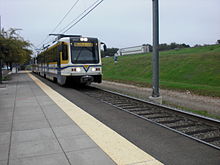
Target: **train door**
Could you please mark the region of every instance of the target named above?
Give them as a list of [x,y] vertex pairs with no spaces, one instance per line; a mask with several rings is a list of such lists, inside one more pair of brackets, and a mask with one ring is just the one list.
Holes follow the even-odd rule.
[[61,62],[60,55],[62,52],[62,45],[60,44],[57,48],[58,50],[56,55],[57,61],[57,81],[60,85],[61,73]]
[[61,45],[60,43],[58,47],[57,60],[57,81],[59,85],[64,85],[66,82],[66,78],[64,75],[63,77],[61,71],[62,73],[61,59],[62,61],[61,57],[62,59],[63,46],[63,42]]
[[57,56],[57,75],[61,75],[61,61],[60,57],[62,52],[62,46],[61,43],[58,47]]
[[43,58],[43,62],[42,69],[43,77],[46,78],[46,55],[44,53]]

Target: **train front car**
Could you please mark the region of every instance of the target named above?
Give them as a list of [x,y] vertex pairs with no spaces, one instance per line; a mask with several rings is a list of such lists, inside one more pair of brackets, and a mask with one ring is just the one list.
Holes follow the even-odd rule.
[[[67,37],[59,39],[62,44],[61,43],[61,47],[59,50],[62,52],[60,56],[61,60],[60,65],[58,60],[57,82],[61,85],[63,85],[68,82],[69,83],[78,83],[87,85],[91,83],[92,82],[101,83],[102,79],[102,74],[101,53],[101,44],[97,38],[75,37]],[[66,61],[62,61],[62,59],[65,53],[63,52],[67,52],[68,56]]]

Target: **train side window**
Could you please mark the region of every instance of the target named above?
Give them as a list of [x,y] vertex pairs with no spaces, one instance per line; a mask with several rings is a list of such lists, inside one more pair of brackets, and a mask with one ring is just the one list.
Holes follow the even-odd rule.
[[56,62],[56,54],[57,50],[56,52],[57,48],[53,48],[52,55],[51,53],[52,58],[52,62]]
[[45,59],[46,63],[50,62],[50,50],[47,50],[45,53]]
[[62,54],[62,60],[68,60],[68,52],[67,45],[63,45]]

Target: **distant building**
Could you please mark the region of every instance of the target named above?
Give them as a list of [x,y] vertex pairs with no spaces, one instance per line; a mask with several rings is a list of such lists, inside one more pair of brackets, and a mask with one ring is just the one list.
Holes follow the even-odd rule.
[[139,54],[146,53],[150,52],[150,45],[148,44],[146,45],[136,46],[132,47],[122,48],[118,50],[115,54],[115,56],[121,56],[135,54]]

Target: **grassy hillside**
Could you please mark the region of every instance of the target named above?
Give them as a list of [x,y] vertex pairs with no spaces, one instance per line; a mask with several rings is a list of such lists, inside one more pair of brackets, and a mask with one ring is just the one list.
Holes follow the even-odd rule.
[[[190,48],[160,52],[160,87],[164,88],[182,90],[189,90],[195,93],[203,95],[207,95],[220,97],[220,45],[213,45],[207,46],[194,48]],[[113,58],[103,58],[103,67],[104,79],[128,83],[136,84],[140,86],[146,86],[150,87],[152,77],[151,54],[144,54],[140,55],[134,55],[119,57],[118,59],[118,63],[114,64]]]

